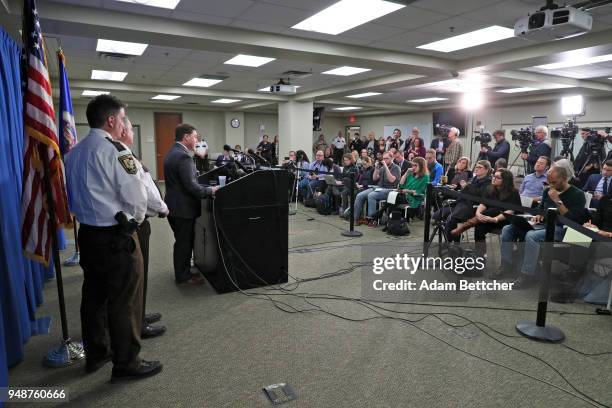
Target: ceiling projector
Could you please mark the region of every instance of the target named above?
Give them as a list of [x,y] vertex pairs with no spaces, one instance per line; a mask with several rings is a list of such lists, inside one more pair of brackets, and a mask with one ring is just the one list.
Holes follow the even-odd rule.
[[287,84],[276,84],[270,86],[270,92],[272,93],[287,94],[295,94],[296,92],[296,86],[291,85]]
[[591,15],[585,11],[573,7],[544,8],[527,16],[522,18],[515,24],[514,29],[515,36],[535,41],[568,38],[586,33],[591,30],[593,19]]

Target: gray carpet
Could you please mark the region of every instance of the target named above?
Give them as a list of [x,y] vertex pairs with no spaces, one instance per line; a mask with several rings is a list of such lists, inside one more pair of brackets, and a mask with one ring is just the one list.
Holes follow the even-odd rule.
[[[377,311],[406,320],[384,318],[357,302],[309,297],[305,293],[358,297],[361,293],[361,269],[338,276],[300,284],[292,293],[261,288],[249,291],[250,296],[239,293],[217,295],[209,286],[184,288],[174,285],[171,256],[172,235],[166,220],[152,219],[151,255],[148,311],[161,311],[169,332],[160,338],[143,340],[142,357],[162,360],[165,370],[151,379],[115,385],[109,383],[111,364],[92,375],[85,375],[83,363],[59,370],[41,367],[42,356],[61,339],[55,282],[47,283],[44,303],[37,316],[52,315],[54,320],[50,334],[31,338],[25,347],[25,360],[9,372],[11,386],[60,386],[69,388],[71,407],[266,407],[271,405],[261,393],[262,386],[282,382],[291,383],[299,399],[284,406],[321,407],[587,407],[592,405],[559,389],[577,394],[553,369],[518,349],[547,361],[571,381],[577,389],[608,405],[612,405],[611,368],[612,355],[586,357],[560,345],[537,343],[518,336],[513,328],[517,321],[536,318],[533,311],[508,311],[462,307],[483,306],[535,309],[537,294],[534,290],[517,292],[509,296],[474,296],[464,303],[448,302],[451,307],[383,304],[389,311]],[[335,216],[324,217],[309,209],[302,209],[290,219],[290,274],[300,280],[345,268],[361,260],[363,244],[371,248],[378,243],[391,241],[391,237],[376,229],[358,226],[365,236],[350,240],[339,233],[349,225]],[[562,328],[568,337],[564,344],[589,353],[611,351],[612,317],[549,313],[549,322]],[[80,337],[79,313],[81,276],[79,267],[63,269],[69,324],[73,337]],[[508,345],[502,345],[474,326],[452,329],[449,324],[464,326],[467,320],[448,314],[430,316],[426,313],[456,313],[514,337],[505,337],[480,325],[483,330]],[[550,304],[550,310],[593,313],[595,306],[578,303],[569,305]],[[412,236],[392,241],[392,245],[421,241],[422,221],[411,224]],[[284,302],[276,307],[269,299]],[[305,248],[326,250],[304,252]],[[71,247],[62,256],[72,255]]]

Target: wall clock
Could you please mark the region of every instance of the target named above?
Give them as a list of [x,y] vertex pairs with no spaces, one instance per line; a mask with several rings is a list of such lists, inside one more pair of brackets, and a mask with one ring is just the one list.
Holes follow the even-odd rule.
[[233,118],[230,122],[231,127],[234,128],[238,128],[240,125],[240,120],[237,118]]

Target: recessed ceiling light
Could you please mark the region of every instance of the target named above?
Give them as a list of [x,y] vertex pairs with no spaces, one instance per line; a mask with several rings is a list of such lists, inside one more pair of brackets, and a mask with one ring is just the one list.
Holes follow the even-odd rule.
[[372,70],[370,69],[362,68],[346,66],[342,66],[328,71],[323,72],[322,74],[331,75],[348,76],[358,74],[364,72]]
[[150,98],[153,100],[174,100],[179,98],[182,96],[174,95],[170,95],[160,94]]
[[361,107],[355,107],[349,106],[347,107],[341,107],[333,108],[333,110],[341,111],[356,110],[361,109]]
[[375,19],[405,7],[406,6],[395,2],[380,0],[341,0],[310,17],[291,27],[297,29],[322,33],[336,35]]
[[175,9],[180,0],[116,0],[118,1],[135,4],[148,6],[155,7],[170,9]]
[[377,92],[368,92],[364,93],[346,96],[348,98],[362,98],[372,96],[380,95],[383,93]]
[[275,58],[270,58],[240,54],[223,63],[225,64],[246,66],[253,67],[258,67],[265,64],[275,60]]
[[102,39],[98,39],[97,42],[96,51],[101,52],[117,53],[121,54],[132,55],[136,55],[138,56],[142,55],[145,50],[148,46],[148,44],[129,42],[118,41]]
[[[257,90],[260,92],[270,92],[270,86],[265,87]],[[299,85],[294,85],[294,86],[296,89],[302,87]]]
[[510,94],[515,93],[527,92],[539,90],[538,88],[524,87],[517,87],[519,88],[514,88],[499,90],[495,92],[504,93]]
[[127,75],[127,72],[110,71],[98,70],[92,70],[91,79],[100,80],[123,81]]
[[612,54],[604,55],[586,58],[575,58],[571,60],[548,64],[536,66],[535,68],[546,70],[551,70],[567,68],[579,66],[599,63],[603,62],[612,61]]
[[407,100],[407,102],[417,103],[421,103],[434,102],[447,100],[450,98],[434,97],[429,97],[431,98],[426,98],[410,100]]
[[448,38],[419,46],[417,48],[437,51],[442,52],[451,52],[497,41],[509,38],[514,37],[514,30],[512,29],[495,25],[489,27]]
[[89,96],[93,97],[104,94],[110,94],[110,92],[108,91],[104,91],[88,90],[84,90],[82,94],[82,96]]
[[219,99],[211,101],[212,103],[227,104],[238,102],[242,101],[238,99],[220,98],[222,99]]
[[183,86],[208,87],[217,84],[223,81],[223,79],[219,78],[215,78],[209,77],[211,78],[194,78],[184,83]]

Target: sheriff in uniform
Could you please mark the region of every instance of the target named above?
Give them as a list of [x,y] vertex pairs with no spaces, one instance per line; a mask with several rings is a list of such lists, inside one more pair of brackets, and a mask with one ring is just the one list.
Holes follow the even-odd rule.
[[[140,179],[144,185],[147,193],[147,209],[145,219],[140,225],[137,232],[141,251],[143,259],[143,305],[142,309],[143,315],[143,322],[141,332],[141,338],[152,338],[163,334],[166,330],[165,326],[151,324],[161,319],[161,313],[156,313],[146,314],[147,285],[148,281],[149,245],[151,231],[151,227],[147,218],[158,216],[162,218],[167,216],[169,211],[167,206],[163,200],[160,191],[151,176],[148,169],[142,164],[138,158],[134,157]],[[124,121],[125,127],[119,139],[114,142],[120,151],[129,150],[134,141],[134,134],[131,122],[126,115]]]
[[96,371],[112,358],[113,366],[111,381],[145,378],[159,373],[163,367],[159,361],[144,361],[139,356],[142,319],[143,271],[142,255],[134,226],[144,220],[147,207],[147,192],[138,174],[138,169],[134,158],[128,149],[122,149],[113,142],[113,138],[118,138],[124,129],[125,105],[112,95],[100,95],[88,103],[86,114],[91,129],[87,137],[80,142],[66,155],[65,164],[71,209],[80,224],[78,237],[81,254],[80,264],[84,272],[84,280],[82,290],[81,315],[82,334],[87,360],[86,368],[88,372]]

